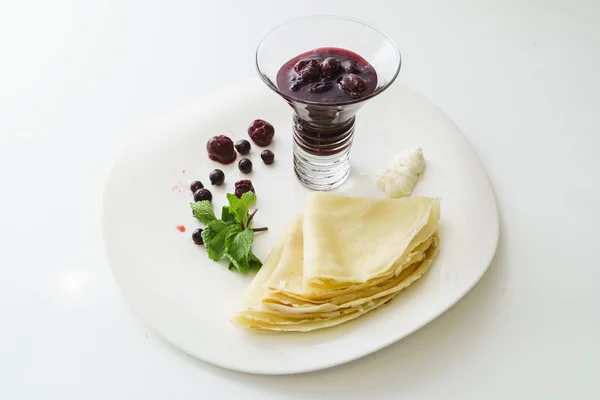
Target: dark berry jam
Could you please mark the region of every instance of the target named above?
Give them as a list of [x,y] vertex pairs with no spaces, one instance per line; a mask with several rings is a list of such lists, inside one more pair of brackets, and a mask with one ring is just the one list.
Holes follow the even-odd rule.
[[270,145],[273,139],[275,131],[273,125],[266,121],[259,119],[252,122],[248,129],[248,133],[250,137],[258,146],[263,147]]
[[356,100],[371,94],[377,89],[377,74],[373,67],[363,58],[357,54],[346,49],[326,47],[317,49],[298,55],[284,64],[277,74],[277,86],[284,94],[302,101],[333,103],[343,102]]
[[234,193],[236,197],[241,198],[243,194],[249,191],[255,192],[255,190],[251,181],[249,180],[241,180],[235,183],[235,189]]
[[210,159],[221,163],[226,164],[232,163],[236,158],[236,153],[234,149],[234,145],[232,140],[228,137],[224,135],[219,135],[211,138],[207,143],[206,148]]

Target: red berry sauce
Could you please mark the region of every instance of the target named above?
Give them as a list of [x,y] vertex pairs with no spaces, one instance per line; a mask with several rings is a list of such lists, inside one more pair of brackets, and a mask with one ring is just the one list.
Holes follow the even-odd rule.
[[207,142],[206,149],[211,160],[225,164],[229,164],[236,160],[236,153],[234,147],[233,141],[228,137],[224,135],[219,135],[213,137]]
[[375,69],[363,58],[354,52],[340,48],[325,47],[313,50],[299,55],[286,62],[280,69],[277,75],[277,86],[284,94],[302,101],[333,103],[357,100],[373,93],[377,87],[377,75]]

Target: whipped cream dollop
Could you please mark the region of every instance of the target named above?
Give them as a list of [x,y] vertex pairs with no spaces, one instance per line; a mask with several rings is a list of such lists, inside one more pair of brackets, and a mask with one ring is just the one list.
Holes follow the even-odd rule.
[[389,167],[377,171],[376,176],[376,183],[379,188],[385,192],[388,197],[393,198],[408,196],[412,193],[417,182],[419,175],[424,171],[426,164],[423,153],[422,148],[413,148],[405,151],[396,156]]

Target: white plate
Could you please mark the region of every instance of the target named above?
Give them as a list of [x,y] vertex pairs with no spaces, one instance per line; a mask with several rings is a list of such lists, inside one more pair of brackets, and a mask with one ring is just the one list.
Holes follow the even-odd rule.
[[[266,225],[270,231],[256,237],[254,249],[263,260],[287,221],[301,209],[306,189],[295,179],[291,157],[291,108],[256,79],[224,90],[154,122],[117,159],[106,186],[103,219],[106,253],[116,280],[126,300],[148,325],[174,346],[198,358],[223,367],[246,372],[269,374],[297,373],[330,367],[359,358],[397,341],[436,318],[466,294],[484,274],[495,252],[498,238],[498,217],[493,193],[484,171],[471,147],[456,126],[427,99],[399,83],[365,105],[358,115],[350,179],[335,192],[361,196],[383,197],[371,178],[374,170],[388,163],[397,152],[410,147],[421,146],[429,165],[412,196],[440,196],[442,213],[440,224],[441,251],[429,272],[387,306],[340,326],[310,333],[271,335],[254,334],[239,329],[230,322],[229,315],[236,308],[238,298],[253,277],[228,271],[225,265],[216,264],[208,259],[203,248],[191,244],[191,232],[201,224],[191,216],[189,183],[197,178],[212,190],[217,211],[224,203],[226,191],[233,192],[233,183],[243,177],[235,165],[222,166],[207,159],[205,145],[209,137],[223,132],[236,140],[247,137],[246,130],[252,119],[263,118],[276,127],[276,138],[270,148],[276,153],[276,163],[268,167],[260,160],[260,148],[254,146],[250,155],[255,167],[251,176],[258,198],[255,227]],[[210,186],[207,175],[215,167],[226,172],[226,185],[217,189]],[[182,234],[176,227],[183,224],[188,230]]]

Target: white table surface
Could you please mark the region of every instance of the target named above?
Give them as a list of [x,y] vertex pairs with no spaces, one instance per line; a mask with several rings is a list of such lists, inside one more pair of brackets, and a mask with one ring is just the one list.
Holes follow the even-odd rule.
[[[600,193],[600,3],[592,1],[359,1],[187,1],[183,2],[61,1],[5,1],[0,2],[0,170],[2,217],[0,228],[0,399],[278,399],[282,398],[399,399],[600,399],[600,265],[597,258]],[[103,184],[114,157],[134,127],[157,115],[175,109],[230,82],[254,76],[253,55],[257,42],[270,28],[289,18],[316,13],[339,13],[365,19],[393,36],[402,50],[404,62],[399,80],[431,98],[459,125],[479,155],[494,186],[501,215],[501,238],[496,258],[481,282],[457,305],[423,329],[383,351],[338,368],[299,376],[267,377],[225,371],[180,354],[154,337],[132,314],[119,293],[102,252],[100,213]]]

